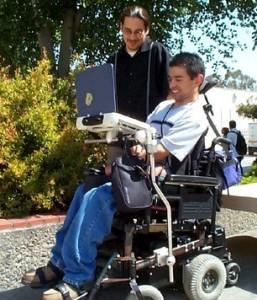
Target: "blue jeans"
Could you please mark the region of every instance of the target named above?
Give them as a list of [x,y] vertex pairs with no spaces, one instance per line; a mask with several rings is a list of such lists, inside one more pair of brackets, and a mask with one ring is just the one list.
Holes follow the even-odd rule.
[[63,280],[68,283],[78,286],[94,279],[94,274],[96,265],[97,247],[111,231],[113,216],[116,210],[116,204],[113,198],[111,183],[107,183],[97,188],[94,188],[87,192],[84,185],[80,185],[77,189],[75,193],[62,228],[56,233],[56,243],[52,250],[51,262],[64,272]]

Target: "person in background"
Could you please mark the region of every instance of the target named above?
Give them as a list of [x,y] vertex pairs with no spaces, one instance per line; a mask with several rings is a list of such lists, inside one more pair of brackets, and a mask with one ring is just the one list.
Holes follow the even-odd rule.
[[135,118],[141,121],[145,121],[148,115],[157,105],[161,101],[167,99],[169,91],[168,75],[169,63],[171,58],[169,53],[161,43],[151,40],[149,36],[150,28],[150,18],[148,13],[143,7],[137,6],[129,6],[123,10],[120,19],[120,29],[122,33],[124,45],[106,61],[114,65],[116,82],[116,93],[119,113]]
[[[148,12],[142,7],[136,5],[125,8],[122,13],[120,19],[120,30],[123,36],[123,45],[117,52],[110,56],[107,62],[114,64],[117,104],[118,112],[141,121],[145,121],[148,115],[156,106],[161,101],[167,99],[169,91],[168,75],[169,63],[171,57],[169,53],[161,43],[151,40],[149,36],[150,28],[150,18]],[[118,145],[110,145],[107,151],[107,166],[105,169],[106,174],[110,174],[110,165],[114,158],[121,154],[122,150]]]
[[234,153],[238,160],[240,164],[244,156],[239,152],[241,152],[238,145],[238,140],[240,137],[238,136],[242,134],[241,133],[236,127],[236,121],[232,120],[230,120],[229,123],[229,131],[227,135],[227,140],[228,138],[231,142],[233,146],[233,149]]
[[226,138],[229,131],[229,128],[228,127],[224,127],[221,129],[222,137]]

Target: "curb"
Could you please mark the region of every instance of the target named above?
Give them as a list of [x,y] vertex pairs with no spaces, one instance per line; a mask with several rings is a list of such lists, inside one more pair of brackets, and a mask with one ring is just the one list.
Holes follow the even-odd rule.
[[8,230],[21,229],[29,228],[41,225],[54,224],[62,223],[64,221],[66,214],[64,213],[59,213],[61,214],[45,215],[39,215],[41,214],[26,217],[22,218],[10,218],[6,219],[0,218],[0,231]]

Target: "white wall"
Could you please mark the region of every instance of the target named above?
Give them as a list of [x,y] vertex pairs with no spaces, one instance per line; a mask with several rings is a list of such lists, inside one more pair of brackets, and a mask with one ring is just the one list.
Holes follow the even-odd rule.
[[[240,90],[219,88],[215,88],[210,89],[206,94],[210,104],[212,105],[214,116],[210,115],[218,130],[220,132],[222,127],[228,127],[229,120],[235,120],[237,124],[237,128],[245,135],[246,141],[248,138],[248,124],[255,121],[251,119],[239,116],[236,112],[238,105],[242,103],[246,104],[248,99],[252,99],[253,103],[257,103],[257,92],[253,92]],[[212,130],[210,127],[207,139],[207,146],[215,136]],[[206,103],[202,95],[201,100],[204,104]]]

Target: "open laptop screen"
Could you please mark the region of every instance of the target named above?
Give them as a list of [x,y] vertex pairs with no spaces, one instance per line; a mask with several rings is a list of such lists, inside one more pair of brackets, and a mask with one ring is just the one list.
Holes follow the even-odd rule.
[[84,116],[95,116],[106,113],[116,112],[117,108],[116,109],[115,89],[114,78],[113,65],[109,64],[104,64],[104,65],[93,67],[88,68],[84,71],[80,72],[77,76],[75,81],[77,101],[77,109],[79,117]]

